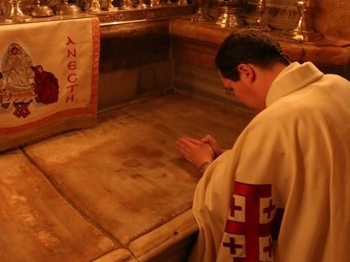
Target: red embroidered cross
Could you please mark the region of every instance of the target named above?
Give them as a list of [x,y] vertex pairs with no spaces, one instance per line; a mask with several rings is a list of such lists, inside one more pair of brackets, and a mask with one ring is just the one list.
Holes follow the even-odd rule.
[[271,256],[272,258],[272,254],[273,248],[272,240],[270,237],[269,239],[269,245],[263,248],[263,251],[268,253],[270,258]]
[[235,243],[235,238],[233,237],[229,237],[229,243],[225,242],[223,244],[224,247],[229,247],[230,249],[230,254],[236,254],[236,249],[242,249],[243,247],[242,245],[238,244]]
[[235,217],[235,211],[242,211],[242,207],[237,205],[235,205],[235,198],[232,198],[230,208],[230,216]]
[[273,212],[276,208],[276,206],[272,204],[272,199],[270,199],[269,204],[269,206],[268,207],[263,209],[263,213],[267,213],[267,217],[270,218],[271,216],[272,210]]
[[[245,206],[244,210],[245,222],[239,222],[231,220],[227,220],[225,231],[226,233],[244,236],[245,240],[245,251],[246,257],[235,257],[234,261],[242,262],[259,261],[259,237],[269,237],[271,234],[270,223],[260,224],[260,202],[261,198],[267,198],[271,197],[271,185],[253,185],[235,182],[233,192],[233,199],[235,195],[243,196],[245,199]],[[271,200],[268,207],[263,209],[263,213],[266,214],[270,218],[272,212],[276,207],[273,205]],[[271,245],[262,248],[263,251],[268,253],[270,258],[272,255],[272,243],[270,238]],[[230,251],[234,250],[238,246],[231,247],[231,243],[236,243],[230,239],[229,243],[224,243],[224,247],[230,247]],[[235,201],[231,201],[231,209],[236,210]]]
[[31,113],[28,108],[30,103],[32,102],[32,100],[26,103],[24,102],[13,103],[14,107],[15,107],[15,111],[12,113],[19,118],[21,117],[25,118]]

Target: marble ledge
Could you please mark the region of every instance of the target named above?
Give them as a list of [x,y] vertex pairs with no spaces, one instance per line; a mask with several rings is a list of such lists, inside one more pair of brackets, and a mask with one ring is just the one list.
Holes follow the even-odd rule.
[[[269,33],[278,40],[282,47],[292,60],[301,62],[306,61],[311,61],[319,65],[346,66],[350,64],[350,41],[325,37],[321,40],[316,42],[299,42],[280,37],[280,31],[274,30]],[[229,28],[221,28],[212,22],[192,23],[190,19],[182,18],[170,19],[169,32],[172,37],[177,37],[182,39],[185,41],[187,39],[198,42],[200,44],[213,46],[216,48],[220,45],[227,35],[235,29]]]
[[167,20],[173,18],[185,16],[190,15],[194,12],[194,5],[188,5],[190,4],[182,5],[178,4],[174,3],[175,4],[167,4],[162,6],[142,9],[120,10],[118,8],[112,9],[108,11],[102,11],[94,14],[99,18],[101,27],[107,27],[115,25],[135,23],[140,22],[144,22],[162,20]]
[[169,21],[165,20],[160,20],[154,21],[147,21],[140,23],[137,22],[133,23],[131,22],[112,26],[100,27],[100,33],[101,39],[105,40],[110,39],[122,39],[138,37],[142,36],[159,35],[169,35]]
[[198,226],[194,218],[191,210],[188,210],[157,228],[133,241],[128,245],[128,249],[121,248],[112,250],[98,259],[92,262],[129,261],[157,261],[157,256],[166,250],[170,250],[180,243],[181,241],[186,242],[187,238],[191,240],[191,236],[198,230]]
[[165,6],[145,9],[125,10],[114,10],[106,12],[95,13],[100,22],[101,39],[114,39],[138,37],[140,36],[157,34],[168,35],[169,33],[169,20],[174,18],[187,16],[193,13],[194,9],[194,5],[180,5],[170,4]]

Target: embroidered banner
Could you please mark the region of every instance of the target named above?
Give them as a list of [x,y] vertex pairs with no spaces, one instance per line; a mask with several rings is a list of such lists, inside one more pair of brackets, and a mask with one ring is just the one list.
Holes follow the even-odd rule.
[[1,25],[0,56],[0,151],[18,147],[68,130],[91,127],[96,124],[97,110],[97,99],[100,41],[100,32],[99,21],[97,17],[84,17],[82,18],[31,23]]

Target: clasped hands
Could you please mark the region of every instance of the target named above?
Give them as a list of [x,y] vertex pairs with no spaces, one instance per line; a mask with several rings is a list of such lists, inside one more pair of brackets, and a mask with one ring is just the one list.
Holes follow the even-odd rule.
[[211,162],[217,157],[222,154],[225,150],[221,149],[218,144],[216,140],[209,135],[208,135],[200,140],[188,137],[183,137],[178,140],[176,144],[178,149],[186,160],[193,164],[198,170],[204,162]]

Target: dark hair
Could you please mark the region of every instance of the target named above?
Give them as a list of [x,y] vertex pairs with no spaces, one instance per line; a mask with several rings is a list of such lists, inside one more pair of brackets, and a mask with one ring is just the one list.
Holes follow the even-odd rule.
[[268,34],[258,30],[248,29],[244,29],[232,33],[226,38],[219,48],[218,52],[215,59],[215,64],[223,77],[235,81],[239,81],[238,65],[242,63],[249,63],[260,66],[267,66],[273,63],[279,62],[289,66],[290,61],[287,55],[283,51],[278,42],[276,41]]

